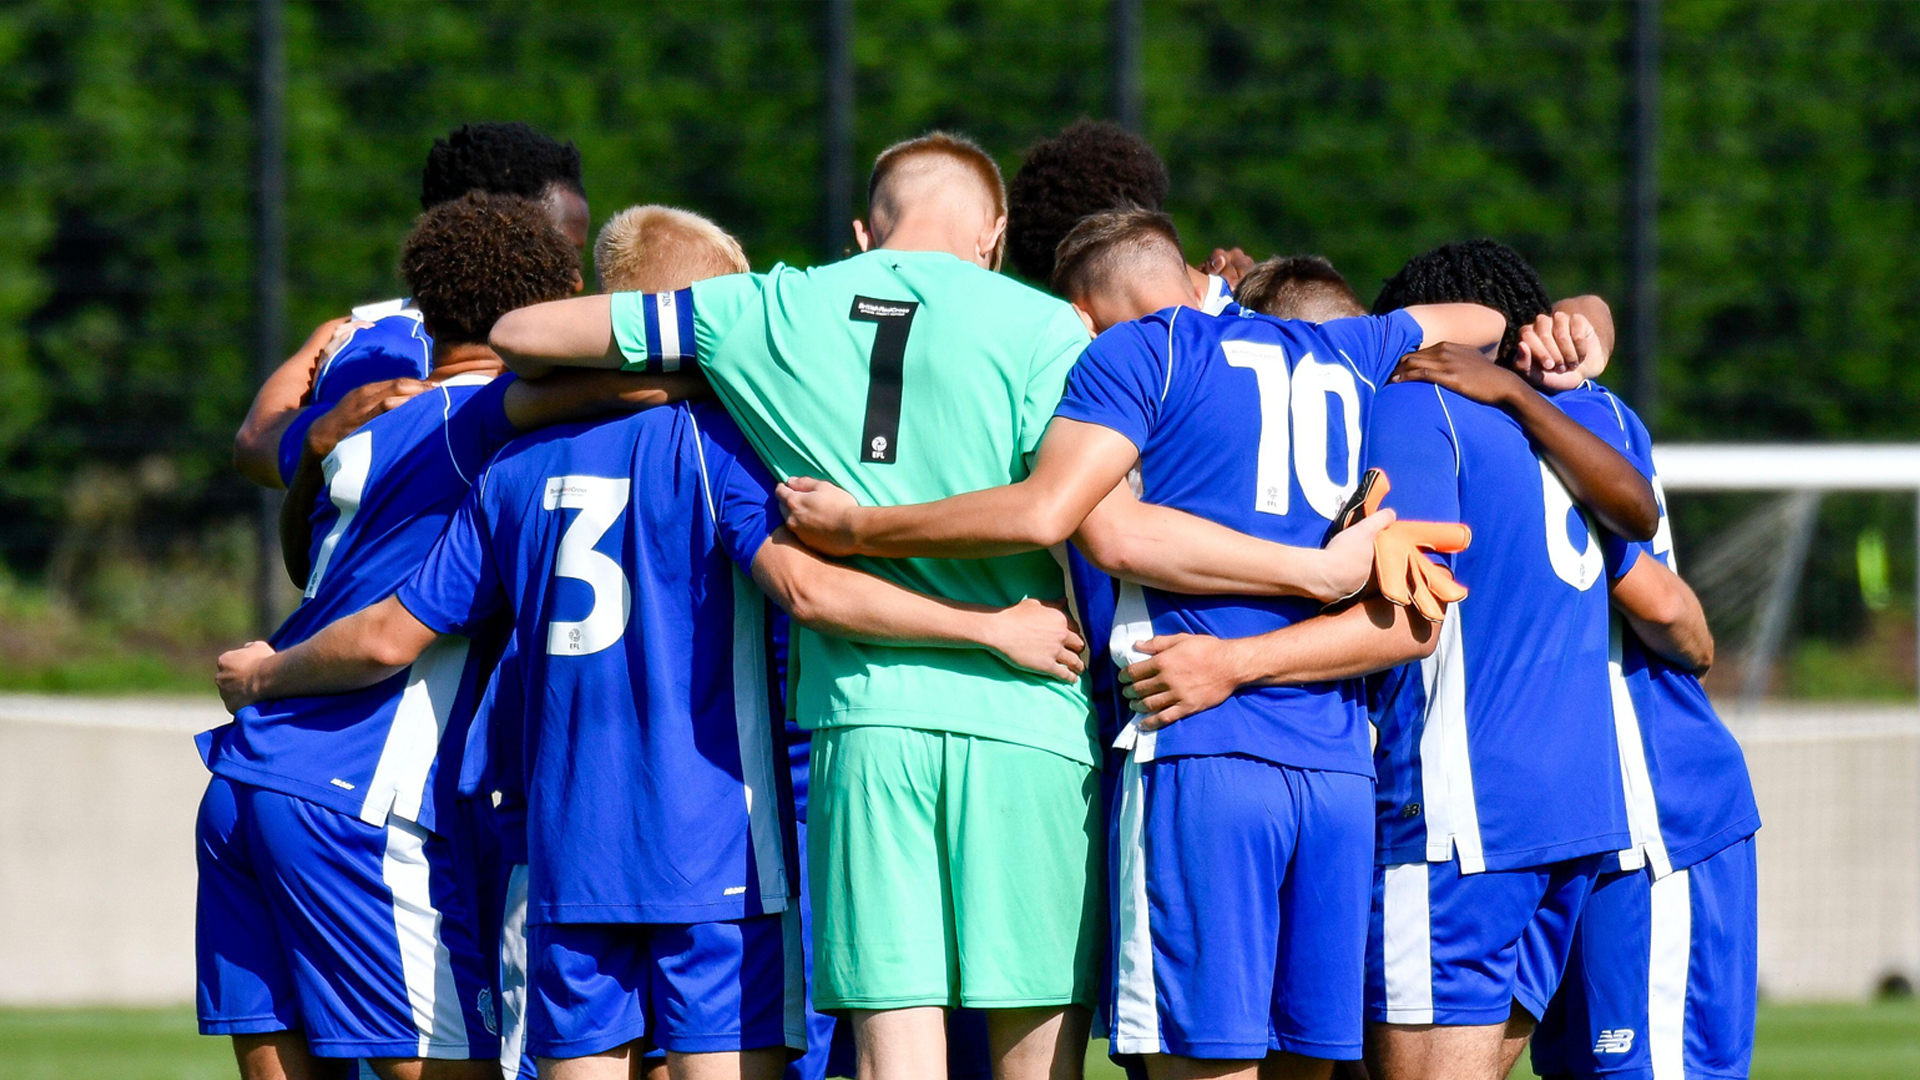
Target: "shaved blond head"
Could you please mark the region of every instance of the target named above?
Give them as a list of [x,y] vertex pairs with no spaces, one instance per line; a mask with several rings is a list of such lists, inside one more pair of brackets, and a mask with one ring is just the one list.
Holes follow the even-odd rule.
[[[868,197],[868,223],[876,238],[884,238],[909,217],[938,215],[956,220],[965,219],[989,225],[1006,217],[1006,189],[996,161],[969,138],[945,132],[935,132],[894,144],[878,155],[870,177]],[[991,255],[992,266],[998,267],[1004,235]]]
[[739,241],[704,216],[681,209],[652,204],[631,207],[618,213],[603,226],[594,244],[594,264],[604,292],[666,292],[683,288],[698,280],[748,271],[750,267]]

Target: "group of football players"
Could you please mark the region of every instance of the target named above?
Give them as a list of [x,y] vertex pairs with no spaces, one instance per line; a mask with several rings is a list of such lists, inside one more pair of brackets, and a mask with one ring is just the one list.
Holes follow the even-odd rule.
[[1754,804],[1741,753],[1699,686],[1714,646],[1697,598],[1677,575],[1646,428],[1600,384],[1614,330],[1599,297],[1553,300],[1512,248],[1472,239],[1412,257],[1366,309],[1330,262],[1219,250],[1193,267],[1168,216],[1166,167],[1137,135],[1085,121],[1031,147],[1010,186],[977,144],[940,132],[894,144],[875,160],[850,258],[753,274],[739,242],[705,217],[657,205],[620,211],[592,245],[600,292],[581,296],[590,218],[577,150],[519,124],[469,124],[433,146],[400,264],[410,295],[324,324],[262,387],[235,443],[241,472],[287,493],[281,544],[303,601],[273,636],[221,656],[217,682],[235,720],[201,738],[212,777],[198,819],[200,1030],[232,1038],[242,1078],[477,1078],[1076,1078],[1094,1033],[1127,1070],[1157,1080],[1232,1076],[1498,1080],[1528,1046],[1541,1076],[1745,1077],[1755,1005]]

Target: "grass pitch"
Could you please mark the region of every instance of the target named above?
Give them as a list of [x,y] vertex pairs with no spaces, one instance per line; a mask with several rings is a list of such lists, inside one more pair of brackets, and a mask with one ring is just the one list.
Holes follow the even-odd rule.
[[[231,1080],[236,1075],[226,1040],[198,1037],[190,1010],[10,1010],[0,1010],[0,1076],[10,1080]],[[1753,1080],[1913,1080],[1920,1075],[1920,1001],[1862,1005],[1762,1006],[1753,1072]],[[1124,1075],[1107,1061],[1097,1045],[1088,1069],[1089,1080],[1112,1080]],[[1515,1077],[1532,1075],[1523,1061]]]

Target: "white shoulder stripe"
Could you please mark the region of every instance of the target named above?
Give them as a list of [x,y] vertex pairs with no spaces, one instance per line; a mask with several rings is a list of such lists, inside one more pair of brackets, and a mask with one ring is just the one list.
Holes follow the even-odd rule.
[[1359,380],[1368,386],[1377,393],[1378,387],[1362,373],[1358,366],[1344,350],[1336,350]]
[[1460,442],[1457,430],[1450,412],[1440,391],[1440,387],[1436,384],[1434,388],[1435,395],[1446,418],[1450,432],[1453,437],[1454,471],[1457,478],[1460,472]]
[[718,528],[717,512],[713,498],[701,434],[696,417],[688,409],[687,418],[693,429],[694,444],[699,464],[700,479],[704,500],[712,523]]

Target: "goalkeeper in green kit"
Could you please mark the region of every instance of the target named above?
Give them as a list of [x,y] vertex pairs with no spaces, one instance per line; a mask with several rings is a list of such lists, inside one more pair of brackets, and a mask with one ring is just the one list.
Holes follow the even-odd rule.
[[[1106,929],[1096,735],[1085,686],[1013,669],[986,651],[866,644],[794,628],[792,708],[813,735],[808,841],[815,924],[814,1005],[852,1016],[862,1078],[940,1076],[945,1008],[986,1009],[996,1077],[1020,1080],[1079,1076]],[[716,277],[679,292],[587,297],[521,309],[496,324],[491,342],[518,372],[535,377],[553,364],[702,371],[775,476],[826,477],[872,506],[923,502],[1023,479],[1089,331],[1070,305],[997,274],[1005,223],[1005,193],[994,161],[969,140],[937,133],[892,146],[875,161],[866,222],[854,226],[864,253],[824,267]],[[1365,583],[1370,540],[1340,554],[1271,545],[1133,498],[1122,486],[1090,518],[1075,542],[1104,566],[1103,549],[1138,577],[1143,547],[1153,553],[1151,583],[1174,590],[1338,592]],[[999,607],[1027,598],[1064,599],[1063,572],[1050,553],[1012,550],[995,558],[857,561],[862,568],[931,595]]]

